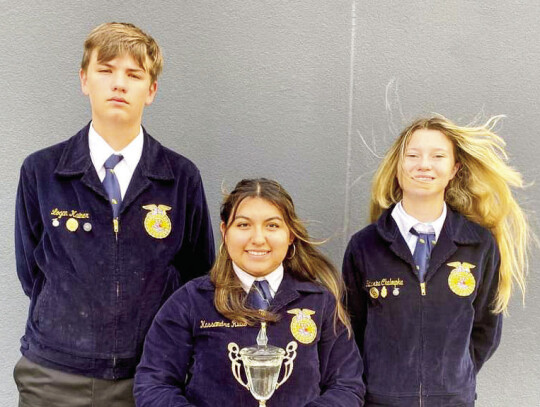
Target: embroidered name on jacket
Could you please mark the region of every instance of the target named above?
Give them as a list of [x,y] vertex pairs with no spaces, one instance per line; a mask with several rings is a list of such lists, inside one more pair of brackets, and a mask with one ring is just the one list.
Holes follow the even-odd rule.
[[[366,280],[365,288],[370,288],[369,293],[372,298],[375,299],[380,298],[378,297],[386,298],[388,294],[387,286],[390,287],[394,287],[392,291],[392,296],[397,296],[400,294],[400,290],[398,286],[403,286],[404,284],[403,280],[399,278],[395,279],[388,278],[384,278],[380,280]],[[382,287],[379,292],[378,287]]]
[[229,322],[225,321],[212,321],[200,320],[200,329],[217,328],[223,327],[224,328],[236,328],[245,327],[248,325],[245,323],[241,323],[234,321]]
[[372,287],[389,286],[403,286],[404,284],[403,280],[399,278],[397,279],[390,279],[384,278],[380,280],[366,280],[366,282],[365,287],[368,288]]
[[55,209],[52,209],[50,215],[56,217],[57,219],[61,219],[63,217],[70,217],[80,219],[89,219],[90,215],[86,212],[80,212],[76,210],[61,210],[57,208],[53,208]]

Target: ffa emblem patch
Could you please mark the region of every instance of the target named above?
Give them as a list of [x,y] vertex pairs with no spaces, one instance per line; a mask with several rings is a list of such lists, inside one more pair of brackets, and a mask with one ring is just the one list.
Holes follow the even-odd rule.
[[475,288],[476,283],[474,276],[469,269],[475,268],[475,265],[465,262],[453,262],[451,263],[447,263],[447,265],[454,268],[451,272],[448,279],[448,284],[450,288],[453,292],[459,296],[468,296],[472,294]]
[[300,342],[304,344],[308,344],[312,343],[315,339],[317,334],[317,327],[315,323],[311,318],[311,315],[315,314],[315,311],[307,309],[294,309],[286,311],[287,313],[295,315],[292,320],[290,326],[291,332],[294,338]]
[[151,211],[145,215],[144,225],[145,229],[149,235],[157,239],[162,239],[166,237],[170,234],[171,230],[171,222],[169,218],[166,213],[171,207],[164,205],[160,205],[150,204],[143,206],[143,210],[144,209]]

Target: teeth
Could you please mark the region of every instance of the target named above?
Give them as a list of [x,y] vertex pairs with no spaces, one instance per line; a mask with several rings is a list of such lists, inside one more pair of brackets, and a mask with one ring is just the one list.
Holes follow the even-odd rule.
[[263,252],[259,251],[249,251],[247,252],[251,255],[258,256],[263,256],[269,252],[265,251]]

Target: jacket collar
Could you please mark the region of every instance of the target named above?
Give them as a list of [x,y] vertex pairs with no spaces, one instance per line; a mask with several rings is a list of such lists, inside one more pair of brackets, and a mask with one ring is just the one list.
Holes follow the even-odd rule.
[[[285,270],[284,275],[276,296],[282,291],[307,292],[322,292],[324,288],[314,283],[307,281],[302,281],[298,280],[293,277]],[[215,286],[211,281],[209,275],[205,278],[201,279],[200,283],[197,288],[204,291],[215,291]]]
[[[88,134],[90,122],[85,127],[67,141],[61,157],[55,170],[55,174],[68,177],[80,175],[92,170],[92,165],[89,148],[88,139]],[[168,158],[162,145],[149,135],[143,127],[144,139],[143,151],[139,162],[139,166],[143,175],[150,178],[161,180],[170,180],[174,179],[173,171]]]
[[[477,231],[473,229],[473,224],[460,214],[448,207],[447,214],[441,233],[432,252],[428,270],[425,277],[425,282],[429,281],[442,264],[446,262],[457,250],[459,245],[471,245],[481,243],[481,238]],[[399,257],[410,265],[410,270],[416,275],[418,275],[412,254],[401,234],[397,225],[391,215],[393,206],[384,212],[376,222],[376,227],[380,236],[389,243],[389,248]]]
[[[462,214],[452,210],[447,204],[447,215],[442,229],[440,239],[444,235],[456,244],[474,244],[481,243],[481,238],[477,231],[472,226],[470,222]],[[377,230],[382,237],[389,242],[393,242],[400,239],[401,235],[398,227],[391,215],[391,213],[395,205],[391,205],[379,218],[376,223]]]
[[[288,304],[301,296],[301,293],[323,293],[324,288],[316,283],[314,283],[307,281],[301,281],[294,278],[286,271],[285,271],[282,282],[270,306],[270,311],[277,312]],[[215,288],[209,277],[202,279],[197,288],[204,291],[214,291]]]

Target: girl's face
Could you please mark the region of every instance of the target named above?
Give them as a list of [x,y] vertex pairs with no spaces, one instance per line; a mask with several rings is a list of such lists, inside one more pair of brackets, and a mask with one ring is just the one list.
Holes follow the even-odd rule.
[[398,175],[398,180],[403,193],[403,200],[411,202],[422,200],[432,200],[443,203],[444,199],[444,192],[447,185],[454,177],[459,167],[459,163],[456,163],[454,155],[454,147],[450,139],[439,130],[419,129],[413,133],[405,149]]
[[283,262],[293,238],[280,210],[268,201],[257,197],[245,198],[238,206],[234,219],[229,219],[227,227],[222,221],[220,228],[228,253],[234,263],[247,273],[257,277],[265,276],[274,270]]

